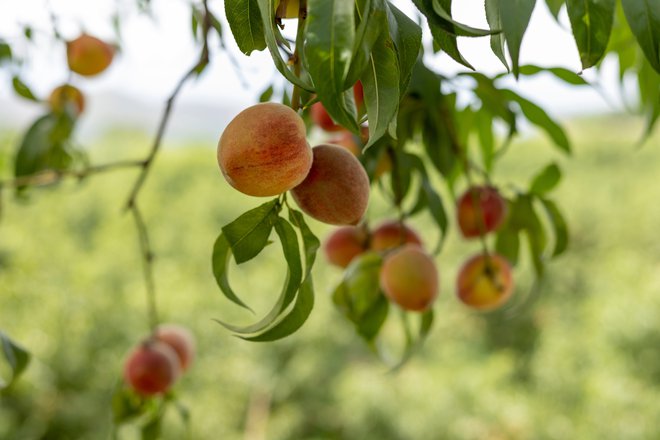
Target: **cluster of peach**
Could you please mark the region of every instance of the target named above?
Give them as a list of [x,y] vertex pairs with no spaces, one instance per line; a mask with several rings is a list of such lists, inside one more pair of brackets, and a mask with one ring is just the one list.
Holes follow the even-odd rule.
[[[388,298],[404,310],[413,311],[423,311],[429,308],[438,294],[438,274],[432,257],[424,251],[419,234],[402,221],[386,221],[371,231],[366,227],[344,226],[334,231],[325,242],[323,248],[327,260],[332,264],[345,269],[355,257],[369,251],[382,253],[384,258],[380,273],[380,287]],[[484,252],[469,259],[460,269],[457,280],[457,296],[467,306],[481,310],[493,310],[503,305],[510,297],[513,291],[513,280],[509,263],[500,255]],[[506,202],[492,186],[474,186],[460,197],[457,208],[457,218],[460,230],[465,238],[476,238],[497,230],[503,223],[507,210]]]
[[195,341],[191,332],[182,326],[174,324],[159,325],[152,334],[133,349],[126,360],[124,368],[124,381],[137,393],[144,396],[151,396],[167,392],[173,385],[183,372],[187,370],[191,364],[195,355]]
[[[82,35],[66,43],[67,55],[67,61],[70,71],[85,77],[90,77],[98,75],[107,69],[112,62],[115,52],[115,48],[111,45],[95,37],[83,33]],[[52,111],[58,113],[62,113],[70,106],[76,116],[80,115],[85,109],[85,98],[82,92],[76,87],[68,83],[66,83],[57,87],[51,92],[47,101]]]

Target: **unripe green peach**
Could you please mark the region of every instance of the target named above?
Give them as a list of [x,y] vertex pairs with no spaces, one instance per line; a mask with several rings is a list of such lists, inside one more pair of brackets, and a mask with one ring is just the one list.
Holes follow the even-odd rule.
[[62,113],[67,107],[67,105],[71,105],[77,115],[81,114],[85,107],[85,101],[84,96],[80,90],[74,86],[68,84],[64,84],[54,89],[51,93],[48,99],[48,104],[53,111],[57,113]]
[[367,248],[367,242],[368,238],[366,232],[363,228],[355,226],[343,226],[332,232],[323,245],[323,249],[327,260],[332,264],[339,267],[346,268],[355,257],[363,253]]
[[491,254],[487,255],[478,254],[467,261],[460,269],[457,280],[457,294],[459,299],[469,307],[480,310],[492,310],[501,306],[509,300],[512,294],[514,285],[512,275],[511,267],[507,260],[498,254]]
[[182,372],[188,369],[195,356],[195,340],[193,334],[185,327],[175,324],[163,324],[158,326],[155,333],[155,338],[160,341],[168,345],[176,352]]
[[361,220],[366,211],[369,197],[369,181],[366,172],[356,157],[342,147],[327,144],[323,144],[313,148],[313,161],[312,166],[307,176],[302,183],[294,188],[291,192],[296,202],[303,211],[312,217],[322,222],[337,225],[355,225]]
[[94,76],[106,70],[111,63],[113,59],[115,51],[114,47],[93,36],[86,34],[82,34],[77,38],[67,42],[67,59],[70,70],[83,76]]
[[380,273],[380,284],[383,291],[388,298],[405,310],[412,311],[423,311],[429,308],[437,296],[439,288],[438,273],[432,257],[416,245],[408,244],[393,251],[385,257]]
[[129,354],[124,367],[124,379],[137,393],[148,396],[166,392],[174,383],[177,379],[180,373],[179,361],[176,352],[168,345],[160,341],[148,340],[138,346]]
[[418,234],[408,226],[396,220],[390,220],[382,223],[376,228],[372,232],[370,244],[370,248],[375,251],[382,251],[392,249],[407,244],[413,244],[422,247],[422,241]]
[[289,107],[276,103],[261,103],[244,109],[228,124],[219,141],[217,153],[218,162],[225,178],[236,189],[246,194],[254,196],[273,196],[288,191],[303,181],[307,175],[312,164],[312,151],[306,140],[306,127],[301,117]]

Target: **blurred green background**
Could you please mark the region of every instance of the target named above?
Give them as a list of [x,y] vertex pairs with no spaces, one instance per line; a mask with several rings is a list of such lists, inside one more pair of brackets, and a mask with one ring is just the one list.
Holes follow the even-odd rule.
[[[660,439],[660,224],[660,136],[638,150],[633,143],[642,129],[641,122],[615,116],[575,120],[568,124],[575,150],[573,158],[557,157],[544,138],[529,137],[515,143],[496,169],[495,182],[507,190],[509,183],[524,187],[538,168],[553,160],[561,165],[565,176],[556,197],[569,222],[572,240],[568,254],[550,263],[547,278],[535,284],[530,265],[524,261],[516,270],[517,291],[513,305],[500,313],[478,314],[463,307],[454,297],[454,279],[461,262],[479,250],[477,244],[460,241],[454,228],[443,253],[437,258],[442,284],[434,327],[424,349],[404,368],[395,375],[367,349],[344,318],[333,307],[329,294],[342,275],[319,259],[315,272],[317,303],[309,322],[294,336],[272,344],[248,343],[232,336],[212,318],[247,324],[253,318],[224,299],[216,286],[210,268],[211,247],[222,225],[261,201],[232,191],[218,172],[213,146],[198,141],[170,142],[159,157],[140,199],[157,257],[154,267],[162,320],[187,325],[197,337],[199,358],[177,386],[178,399],[191,411],[191,439]],[[0,396],[0,439],[103,439],[111,436],[110,398],[121,376],[125,354],[147,333],[145,291],[136,233],[130,216],[121,210],[136,172],[118,171],[31,192],[29,200],[16,200],[5,191],[0,229],[0,328],[32,353],[32,363],[16,385]],[[264,313],[277,296],[284,269],[277,247],[270,246],[255,260],[232,270],[232,281],[258,313]],[[146,134],[117,130],[102,137],[90,154],[93,163],[144,156],[150,143]],[[0,132],[0,159],[3,171],[10,168],[11,150],[20,135]],[[185,438],[186,430],[174,410],[166,416],[165,438]],[[430,244],[438,237],[429,219],[419,217],[412,222]],[[370,206],[372,221],[385,217],[389,209],[376,197]],[[139,432],[133,425],[120,429],[120,438],[136,438]],[[313,230],[323,238],[331,228],[312,222]],[[0,364],[1,376],[9,371]]]

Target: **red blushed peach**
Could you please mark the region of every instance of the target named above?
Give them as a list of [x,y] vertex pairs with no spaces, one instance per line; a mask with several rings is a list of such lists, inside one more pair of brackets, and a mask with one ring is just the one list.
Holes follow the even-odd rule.
[[335,123],[321,102],[317,102],[311,106],[311,116],[312,120],[317,126],[326,131],[330,131],[331,132],[344,130],[344,127]]
[[83,34],[75,39],[67,42],[67,57],[68,65],[70,70],[83,76],[93,76],[99,74],[108,68],[113,59],[115,51],[114,47],[95,37],[85,34]]
[[155,335],[156,339],[168,345],[176,352],[182,372],[188,369],[195,356],[195,339],[191,332],[186,328],[182,326],[174,324],[164,324],[158,326]]
[[459,227],[464,237],[469,238],[478,237],[481,233],[485,234],[496,230],[501,226],[505,219],[507,212],[507,206],[506,201],[499,193],[496,188],[489,186],[475,186],[468,189],[460,198],[457,205],[457,218]]
[[306,127],[301,117],[289,107],[276,103],[262,103],[250,107],[242,111],[228,124],[219,141],[217,155],[219,165],[226,180],[236,189],[246,194],[254,196],[271,196],[280,194],[293,188],[304,180],[312,164],[312,151],[306,140]]
[[301,209],[310,216],[322,222],[337,225],[355,225],[361,220],[367,208],[370,190],[368,176],[357,158],[345,149],[334,145],[322,144],[313,148],[313,161],[312,166],[305,180],[291,191],[293,197]]
[[329,263],[342,268],[346,268],[355,257],[363,253],[367,248],[368,237],[366,232],[363,228],[354,226],[345,226],[339,228],[332,232],[326,240],[323,246],[324,253]]
[[138,393],[147,396],[163,393],[167,391],[174,383],[177,379],[180,373],[179,361],[176,352],[168,345],[162,342],[150,340],[141,344],[130,353],[124,367],[124,380]]
[[85,101],[84,96],[78,88],[68,84],[64,84],[54,89],[51,93],[48,99],[48,103],[50,107],[55,113],[62,113],[66,109],[68,105],[71,105],[77,115],[81,114],[85,107]]
[[359,143],[359,138],[348,130],[343,130],[331,139],[326,143],[340,146],[345,148],[349,151],[356,156],[360,156],[361,150]]
[[405,310],[412,311],[423,311],[429,308],[437,296],[439,288],[438,273],[432,257],[416,245],[406,245],[393,251],[385,257],[380,273],[380,284],[383,291],[388,298]]
[[373,230],[370,243],[370,248],[375,251],[383,251],[395,248],[407,244],[413,244],[422,247],[422,241],[418,234],[408,226],[396,220],[386,221]]
[[485,255],[479,254],[468,260],[460,269],[457,280],[457,294],[459,299],[469,307],[480,310],[492,310],[501,306],[509,300],[512,294],[514,285],[512,275],[511,267],[507,260],[496,254]]
[[362,114],[364,111],[364,97],[363,86],[360,80],[354,85],[353,90],[355,102],[358,112],[358,114]]

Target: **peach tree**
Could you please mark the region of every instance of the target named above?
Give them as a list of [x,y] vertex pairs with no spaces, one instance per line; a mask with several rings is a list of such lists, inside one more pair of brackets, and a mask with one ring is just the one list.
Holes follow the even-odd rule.
[[[660,2],[645,0],[484,0],[483,5],[488,25],[484,30],[452,18],[452,0],[411,0],[409,15],[400,10],[403,0],[225,0],[224,5],[206,0],[191,3],[189,18],[199,53],[167,98],[149,154],[140,160],[91,164],[76,141],[77,121],[84,116],[85,97],[78,86],[122,59],[116,53],[119,46],[84,33],[63,36],[54,17],[50,37],[61,42],[71,75],[47,97],[37,97],[23,77],[34,29],[27,23],[19,37],[0,34],[0,68],[8,72],[16,95],[44,106],[44,114],[32,123],[15,148],[10,176],[0,180],[0,190],[25,199],[33,191],[71,177],[82,180],[96,174],[130,166],[140,170],[124,207],[134,219],[143,259],[150,334],[137,346],[125,366],[126,385],[117,391],[113,404],[118,423],[148,413],[144,436],[156,436],[164,405],[175,399],[169,388],[187,364],[175,342],[170,348],[160,335],[150,239],[138,200],[159,151],[173,106],[185,83],[203,74],[216,53],[237,47],[246,57],[257,51],[268,51],[280,76],[261,93],[260,102],[236,115],[219,140],[217,154],[219,168],[231,186],[251,197],[270,197],[220,229],[210,252],[212,275],[226,299],[241,307],[250,308],[230,284],[229,267],[255,259],[267,245],[276,240],[287,266],[287,277],[279,292],[269,292],[273,306],[267,314],[246,327],[217,321],[234,334],[248,341],[272,342],[295,333],[309,318],[316,298],[311,272],[321,249],[326,263],[343,268],[344,276],[332,293],[332,303],[373,351],[379,355],[384,322],[398,317],[405,339],[396,369],[420,347],[433,325],[433,304],[442,274],[434,263],[449,234],[456,233],[475,243],[476,251],[461,268],[456,283],[456,299],[477,311],[504,308],[515,295],[513,271],[520,259],[529,255],[535,275],[542,278],[547,262],[565,252],[569,241],[568,227],[553,193],[563,174],[555,162],[538,170],[525,188],[494,180],[494,172],[523,123],[538,127],[561,153],[571,155],[571,143],[564,129],[543,108],[505,85],[507,79],[546,73],[575,88],[592,86],[578,71],[519,63],[523,37],[538,30],[528,26],[534,7],[546,7],[558,21],[565,8],[582,69],[601,70],[604,57],[617,60],[620,84],[632,80],[639,91],[638,113],[646,119],[645,137],[651,133],[660,115]],[[479,60],[468,60],[457,42],[462,38],[486,39],[502,66],[502,73],[490,76],[480,72]],[[3,355],[14,375],[2,386],[8,386],[28,365],[29,353],[1,332]],[[391,206],[389,218],[373,218],[367,209],[369,197],[378,192]],[[452,76],[428,63],[440,52],[465,68]],[[338,226],[322,244],[308,224],[309,218]],[[417,232],[412,225],[419,216],[431,219],[436,228]],[[308,134],[313,130],[324,133],[324,142],[311,148]],[[136,9],[148,13],[150,0],[137,0]],[[118,34],[123,23],[121,14],[112,18]],[[183,336],[183,350],[193,350],[189,336]],[[219,48],[209,44],[211,37],[221,40]]]

